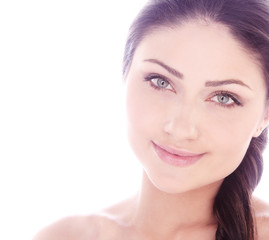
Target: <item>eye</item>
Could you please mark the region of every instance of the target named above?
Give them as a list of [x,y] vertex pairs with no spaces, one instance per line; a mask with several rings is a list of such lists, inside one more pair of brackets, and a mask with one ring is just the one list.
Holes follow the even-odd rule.
[[150,81],[152,87],[153,87],[159,90],[173,90],[173,88],[170,83],[167,79],[161,76],[154,75],[150,75],[145,78],[146,81]]
[[218,95],[213,98],[216,98],[217,101],[222,104],[232,104],[234,102],[231,97],[230,97],[226,95],[222,94],[223,95]]
[[213,94],[215,95],[211,98],[209,99],[214,102],[215,102],[221,106],[226,107],[232,107],[236,105],[241,106],[242,106],[242,104],[238,99],[237,97],[236,97],[232,94],[228,92],[218,92]]

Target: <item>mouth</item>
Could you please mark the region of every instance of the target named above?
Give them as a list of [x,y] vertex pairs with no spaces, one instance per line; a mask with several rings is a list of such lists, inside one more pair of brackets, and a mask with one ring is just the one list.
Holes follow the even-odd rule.
[[194,153],[189,151],[183,150],[179,150],[166,146],[162,146],[157,144],[152,141],[153,146],[156,153],[161,160],[166,163],[170,165],[181,167],[186,167],[194,164],[200,160],[205,154],[206,153]]

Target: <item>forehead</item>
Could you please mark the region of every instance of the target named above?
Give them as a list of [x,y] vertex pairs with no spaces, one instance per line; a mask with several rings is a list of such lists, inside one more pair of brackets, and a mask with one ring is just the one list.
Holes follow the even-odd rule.
[[145,36],[139,45],[134,56],[134,62],[141,61],[147,58],[155,58],[164,61],[169,65],[182,71],[186,74],[192,76],[194,71],[199,72],[200,76],[203,72],[205,78],[243,78],[255,75],[255,79],[258,74],[260,78],[263,79],[262,70],[257,59],[231,34],[229,28],[221,24],[205,22],[189,22],[181,25],[170,27],[162,27],[155,29]]
[[[229,28],[221,24],[213,23],[209,22],[195,21],[191,21],[183,24],[166,27],[166,26],[155,28],[147,34],[142,40],[138,46],[137,51],[142,48],[144,53],[148,53],[146,52],[149,51],[155,50],[157,55],[158,52],[164,52],[164,51],[177,54],[177,50],[181,51],[181,55],[186,52],[184,49],[195,55],[201,56],[205,56],[210,54],[215,57],[219,53],[223,53],[228,50],[234,53],[233,55],[240,55],[244,58],[250,58],[254,61],[257,61],[253,54],[238,41],[230,32]],[[221,56],[225,56],[225,54]]]

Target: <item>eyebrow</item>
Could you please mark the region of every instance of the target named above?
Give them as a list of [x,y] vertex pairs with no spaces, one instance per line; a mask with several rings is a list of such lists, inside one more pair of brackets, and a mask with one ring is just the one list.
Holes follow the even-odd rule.
[[232,79],[226,79],[228,80],[214,81],[207,81],[205,84],[206,87],[216,87],[226,85],[232,84],[236,84],[249,88],[251,90],[252,90],[249,86],[240,80]]
[[165,69],[171,74],[178,78],[183,79],[184,77],[184,75],[182,73],[171,67],[170,67],[164,63],[156,59],[147,59],[143,61],[148,62],[154,63],[159,65]]
[[[249,86],[240,80],[234,79],[226,79],[228,80],[207,81],[205,84],[206,87],[216,87],[226,85],[235,84],[243,86],[248,88],[251,90],[252,90]],[[165,69],[170,73],[180,79],[183,79],[184,77],[184,75],[182,73],[175,69],[167,65],[161,61],[156,59],[146,59],[143,61],[148,62],[149,62],[157,64]]]

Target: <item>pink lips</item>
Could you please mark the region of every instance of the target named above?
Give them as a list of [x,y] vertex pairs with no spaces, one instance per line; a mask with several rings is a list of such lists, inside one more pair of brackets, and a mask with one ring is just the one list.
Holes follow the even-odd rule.
[[152,142],[155,150],[160,159],[161,159],[165,162],[171,165],[183,167],[189,166],[195,163],[200,159],[203,157],[204,153],[200,154],[193,153],[186,151],[182,151],[176,150],[172,148],[166,146],[162,146],[155,144],[157,143]]

